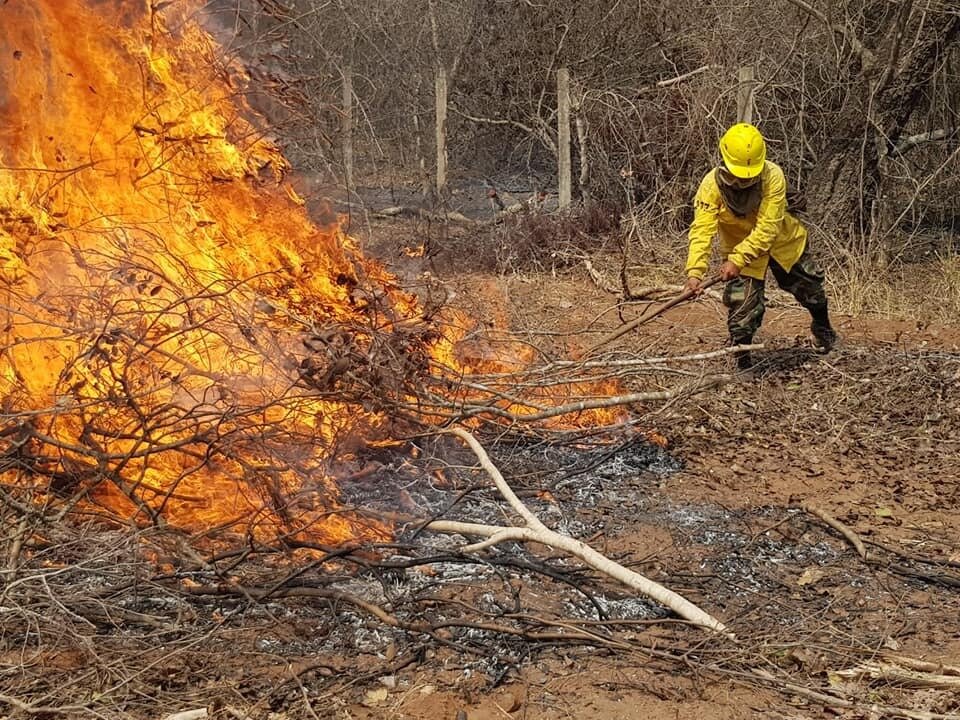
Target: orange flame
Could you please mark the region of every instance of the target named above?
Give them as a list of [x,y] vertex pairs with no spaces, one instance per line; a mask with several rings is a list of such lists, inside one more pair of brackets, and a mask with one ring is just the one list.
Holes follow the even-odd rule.
[[[356,293],[362,282],[374,281],[400,316],[413,313],[413,299],[393,290],[390,276],[358,255],[352,240],[335,224],[318,229],[282,181],[287,165],[278,148],[257,129],[240,98],[245,77],[189,15],[161,17],[135,2],[99,2],[94,10],[81,0],[41,0],[0,6],[0,52],[9,68],[0,96],[0,262],[6,347],[0,359],[0,390],[13,454],[17,442],[40,446],[27,469],[44,471],[54,490],[76,476],[97,482],[95,497],[113,508],[196,528],[226,525],[244,531],[252,511],[267,525],[286,513],[288,525],[331,539],[384,535],[375,522],[360,529],[330,509],[336,492],[324,471],[325,452],[347,432],[376,426],[375,414],[358,423],[344,405],[310,396],[291,380],[299,339],[333,322],[369,327],[372,322],[388,323]],[[327,497],[321,508],[306,500],[275,502],[295,495],[305,477]]]
[[[384,419],[299,383],[306,338],[324,338],[330,328],[350,327],[361,350],[373,334],[419,316],[418,306],[380,265],[364,258],[336,221],[318,228],[284,178],[288,164],[242,99],[246,76],[201,27],[189,2],[153,5],[123,0],[36,0],[0,4],[0,57],[8,69],[0,78],[0,299],[4,338],[0,361],[0,457],[4,479],[34,478],[38,499],[85,490],[87,500],[128,517],[204,531],[220,529],[257,536],[304,533],[328,541],[385,538],[387,527],[343,512],[327,465],[335,448],[348,453],[358,438],[373,440]],[[470,349],[455,354],[449,339],[434,350],[452,366],[463,367]],[[503,368],[530,361],[523,354],[508,358],[501,353],[493,366]]]

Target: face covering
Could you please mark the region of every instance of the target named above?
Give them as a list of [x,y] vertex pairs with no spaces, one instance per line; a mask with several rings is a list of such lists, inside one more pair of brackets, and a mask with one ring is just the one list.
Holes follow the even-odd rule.
[[756,211],[759,207],[762,197],[762,183],[759,175],[750,179],[738,178],[727,171],[725,167],[719,167],[716,172],[717,184],[724,202],[727,207],[731,212],[739,217],[744,217]]

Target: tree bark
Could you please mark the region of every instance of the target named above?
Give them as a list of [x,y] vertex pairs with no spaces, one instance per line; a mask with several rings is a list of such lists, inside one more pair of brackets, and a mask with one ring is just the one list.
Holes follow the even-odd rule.
[[422,99],[423,73],[418,75],[415,95],[416,101],[412,115],[412,119],[414,130],[415,151],[417,162],[421,193],[422,198],[426,201],[432,199],[433,191],[433,185],[428,168],[428,164],[425,148],[426,144],[423,125],[420,120],[419,111]]
[[342,147],[344,170],[344,178],[349,204],[354,188],[353,108],[353,81],[352,68],[346,64],[343,68],[342,101],[343,122],[342,129]]
[[[817,215],[819,224],[832,225],[848,236],[866,236],[874,229],[883,193],[883,160],[895,148],[915,111],[923,107],[922,96],[937,65],[960,37],[960,15],[943,13],[936,21],[928,19],[910,48],[903,49],[897,41],[893,42],[887,58],[860,68],[860,97],[847,99],[838,121],[830,130],[832,137],[827,143],[810,177],[807,206]],[[903,33],[897,29],[897,38]]]
[[435,83],[436,91],[435,95],[436,105],[436,189],[437,197],[442,200],[445,196],[447,181],[447,138],[448,86],[446,69],[442,66],[438,65],[436,69]]
[[558,204],[561,209],[568,207],[572,199],[571,127],[570,86],[569,70],[561,67],[557,72],[558,120]]
[[753,124],[755,78],[754,69],[751,65],[739,68],[738,77],[737,108],[737,118],[738,122],[748,123]]

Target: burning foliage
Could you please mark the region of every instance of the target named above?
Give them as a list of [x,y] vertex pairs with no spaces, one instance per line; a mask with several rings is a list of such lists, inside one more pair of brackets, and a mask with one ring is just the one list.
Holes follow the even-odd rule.
[[603,397],[618,386],[607,377],[573,381],[565,374],[514,376],[534,360],[533,350],[509,341],[464,337],[470,324],[450,317],[442,328],[380,265],[364,257],[335,219],[318,227],[285,177],[289,165],[244,100],[247,76],[203,28],[199,3],[153,5],[105,0],[46,0],[0,5],[0,50],[7,68],[0,82],[0,265],[4,340],[0,363],[2,466],[4,481],[36,502],[94,509],[145,524],[161,523],[211,533],[377,539],[387,536],[386,527],[338,512],[331,462],[387,435],[388,424],[398,419],[433,424],[484,418],[498,422],[602,424],[620,416]]
[[[72,497],[148,523],[162,516],[173,525],[247,529],[276,525],[333,539],[384,535],[375,522],[360,527],[329,511],[337,506],[326,464],[335,448],[347,453],[357,437],[374,438],[384,421],[374,398],[400,394],[425,367],[427,347],[437,334],[383,269],[362,257],[335,220],[318,228],[284,179],[287,163],[243,101],[245,76],[203,29],[196,9],[185,3],[169,4],[160,15],[144,3],[45,0],[0,6],[0,48],[6,69],[0,82],[0,249],[4,346],[0,362],[4,481],[30,487],[36,501]],[[339,385],[341,377],[363,364],[363,398]]]

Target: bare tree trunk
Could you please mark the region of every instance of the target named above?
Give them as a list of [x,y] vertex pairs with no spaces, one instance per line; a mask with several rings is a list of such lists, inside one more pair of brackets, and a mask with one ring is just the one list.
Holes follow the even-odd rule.
[[428,167],[425,148],[424,129],[420,119],[419,111],[422,106],[423,73],[418,73],[415,97],[416,102],[413,114],[414,142],[422,197],[425,201],[432,196],[433,186],[427,167]]
[[[960,14],[942,12],[936,21],[928,20],[913,32],[914,42],[909,48],[902,48],[898,40],[893,43],[886,56],[860,66],[860,96],[848,98],[837,120],[830,129],[831,136],[812,173],[808,187],[809,208],[818,214],[820,224],[834,224],[845,234],[856,237],[870,235],[883,193],[883,160],[898,144],[906,127],[917,109],[925,106],[922,99],[934,70],[960,38]],[[903,33],[902,26],[894,29],[898,39]],[[905,27],[907,18],[900,17],[900,24]]]
[[738,78],[737,107],[737,121],[745,123],[753,123],[755,79],[754,70],[752,66],[739,67]]
[[353,130],[354,125],[353,116],[353,81],[352,68],[349,64],[343,67],[342,104],[343,119],[342,128],[342,148],[344,168],[344,177],[348,203],[350,202],[354,187],[354,163]]
[[447,156],[446,133],[448,106],[448,95],[447,72],[444,67],[438,65],[436,69],[435,83],[436,121],[435,127],[436,133],[436,195],[442,201],[445,197],[447,181]]
[[571,130],[570,125],[571,118],[570,95],[570,77],[568,68],[560,68],[557,72],[558,118],[558,204],[561,209],[568,207],[572,199]]

